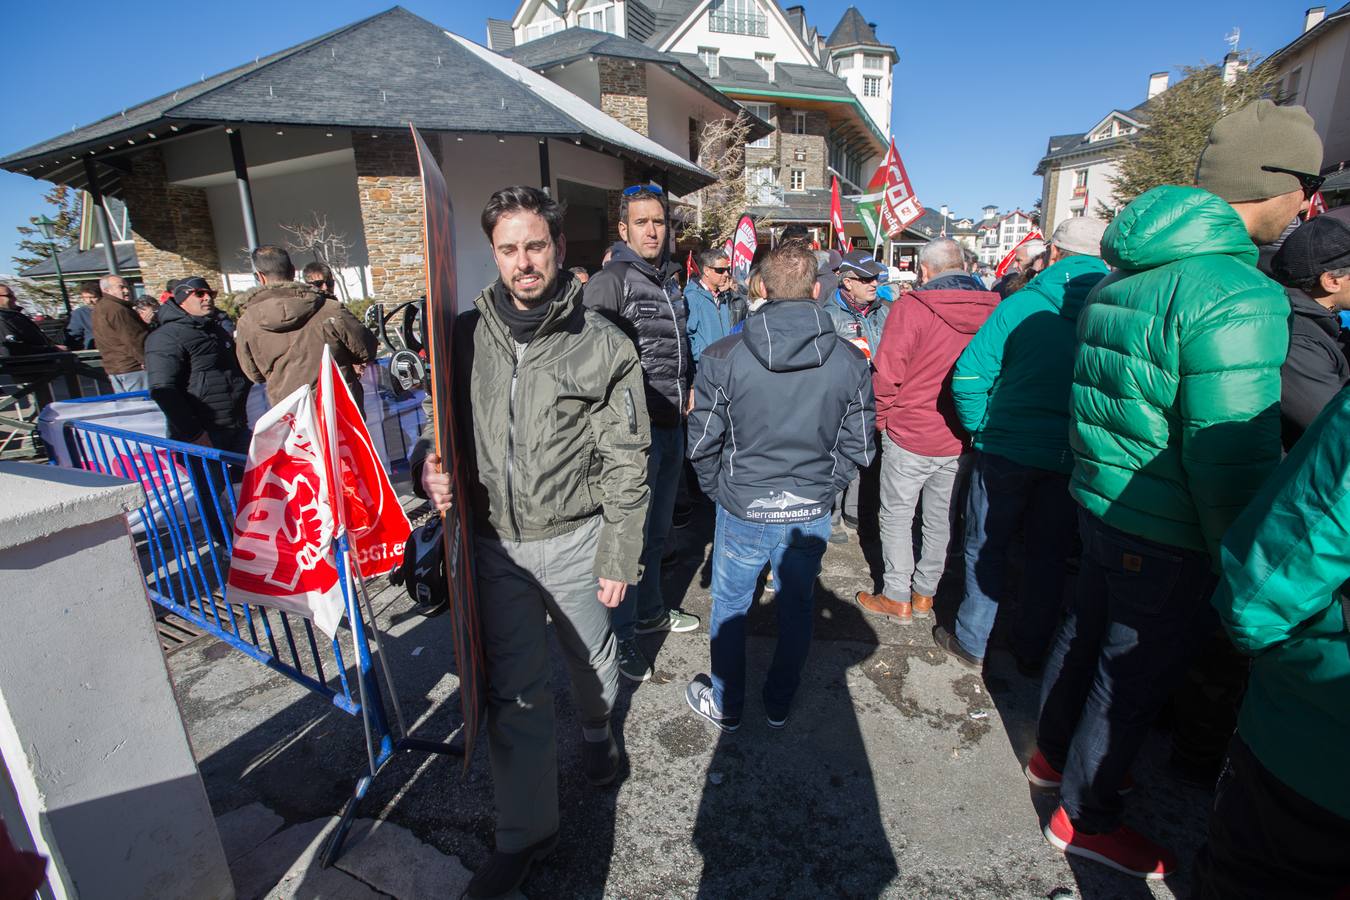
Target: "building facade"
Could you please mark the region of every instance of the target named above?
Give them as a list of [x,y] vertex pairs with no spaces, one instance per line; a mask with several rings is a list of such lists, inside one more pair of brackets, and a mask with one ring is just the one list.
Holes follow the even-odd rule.
[[1330,176],[1322,191],[1332,205],[1340,205],[1350,199],[1350,105],[1350,3],[1328,14],[1326,7],[1314,7],[1304,12],[1298,37],[1268,57],[1267,62],[1273,68],[1274,92],[1277,102],[1304,106],[1312,117],[1324,147],[1323,173]]

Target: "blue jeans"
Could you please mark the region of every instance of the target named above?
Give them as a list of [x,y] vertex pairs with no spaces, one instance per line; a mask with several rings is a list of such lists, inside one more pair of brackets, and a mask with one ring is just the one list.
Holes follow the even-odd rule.
[[771,565],[776,585],[778,640],[762,694],[766,712],[776,716],[786,715],[796,692],[810,644],[813,624],[814,585],[831,531],[830,513],[806,522],[791,524],[751,522],[735,516],[719,505],[712,558],[710,643],[711,675],[715,703],[724,715],[740,716],[744,702],[746,622],[757,581],[766,562]]
[[984,657],[1004,589],[1008,549],[1019,527],[1023,529],[1025,552],[1018,598],[1020,608],[1011,628],[1012,653],[1021,661],[1038,664],[1044,657],[1062,609],[1065,560],[1070,550],[1077,506],[1068,492],[1069,475],[1021,464],[997,454],[978,452],[970,478],[965,521],[965,594],[957,614],[955,634],[962,648],[976,657]]
[[621,641],[634,639],[636,622],[658,618],[665,610],[661,589],[661,562],[665,542],[670,530],[684,457],[684,425],[668,428],[652,427],[648,468],[649,504],[645,528],[644,547],[641,560],[645,570],[634,590],[629,590],[621,604],[610,612],[611,625],[617,639]]
[[1084,831],[1102,833],[1117,829],[1124,807],[1118,791],[1156,715],[1187,668],[1202,638],[1216,623],[1209,600],[1216,583],[1207,553],[1163,544],[1117,530],[1084,510],[1078,511],[1083,550],[1076,595],[1057,636],[1044,673],[1037,742],[1048,763],[1063,774],[1060,801],[1073,824]]

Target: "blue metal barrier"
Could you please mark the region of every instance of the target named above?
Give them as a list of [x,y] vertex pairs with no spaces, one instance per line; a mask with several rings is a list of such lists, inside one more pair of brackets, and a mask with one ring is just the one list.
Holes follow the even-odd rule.
[[[162,608],[189,621],[213,636],[319,695],[344,712],[362,718],[370,771],[359,779],[324,854],[323,865],[330,865],[339,855],[357,806],[383,765],[400,750],[458,754],[463,751],[448,744],[414,739],[407,734],[383,650],[379,654],[400,734],[393,734],[374,667],[360,599],[374,616],[363,588],[354,596],[344,578],[342,588],[355,655],[350,674],[340,643],[344,630],[330,641],[307,618],[251,603],[231,601],[226,589],[237,503],[234,486],[243,474],[244,455],[81,421],[71,421],[65,426],[75,466],[139,482],[145,490],[146,502],[136,514],[141,528],[138,549],[150,599]],[[338,567],[341,572],[348,550],[346,536],[338,541]]]

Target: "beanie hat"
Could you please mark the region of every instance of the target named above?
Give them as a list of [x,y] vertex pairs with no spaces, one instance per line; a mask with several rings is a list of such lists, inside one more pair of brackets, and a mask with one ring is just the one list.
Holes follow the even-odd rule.
[[182,279],[175,284],[173,298],[175,303],[180,303],[196,290],[210,291],[211,289],[208,283],[204,278],[197,276]]
[[1350,208],[1342,207],[1309,220],[1290,233],[1272,259],[1271,268],[1275,277],[1286,286],[1300,286],[1317,278],[1324,272],[1350,267]]
[[1051,244],[1065,251],[1078,254],[1097,257],[1101,257],[1101,240],[1107,226],[1105,222],[1088,216],[1070,218],[1062,222],[1054,231],[1051,238]]
[[1262,167],[1272,167],[1315,175],[1320,172],[1323,156],[1322,142],[1315,130],[1313,120],[1302,106],[1278,106],[1270,100],[1257,100],[1218,120],[1212,129],[1199,161],[1196,178],[1196,185],[1231,203],[1264,200],[1301,189],[1300,179],[1287,173],[1265,171]]

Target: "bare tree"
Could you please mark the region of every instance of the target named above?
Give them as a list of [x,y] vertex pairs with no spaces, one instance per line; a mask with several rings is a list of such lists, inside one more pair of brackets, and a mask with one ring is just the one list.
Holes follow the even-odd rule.
[[[717,181],[686,198],[695,208],[695,219],[685,234],[694,237],[705,246],[719,246],[733,236],[740,218],[756,199],[745,178],[745,146],[750,134],[750,121],[743,112],[734,119],[724,118],[707,121],[700,130],[698,164],[717,177]],[[769,223],[762,218],[756,222],[761,229]]]
[[339,271],[348,266],[350,246],[346,234],[330,230],[326,216],[322,216],[317,212],[312,212],[312,223],[281,223],[279,227],[291,237],[287,239],[286,248],[292,254],[310,254],[314,261],[324,263],[334,270],[336,286],[344,303],[350,300],[345,280],[339,275]]

